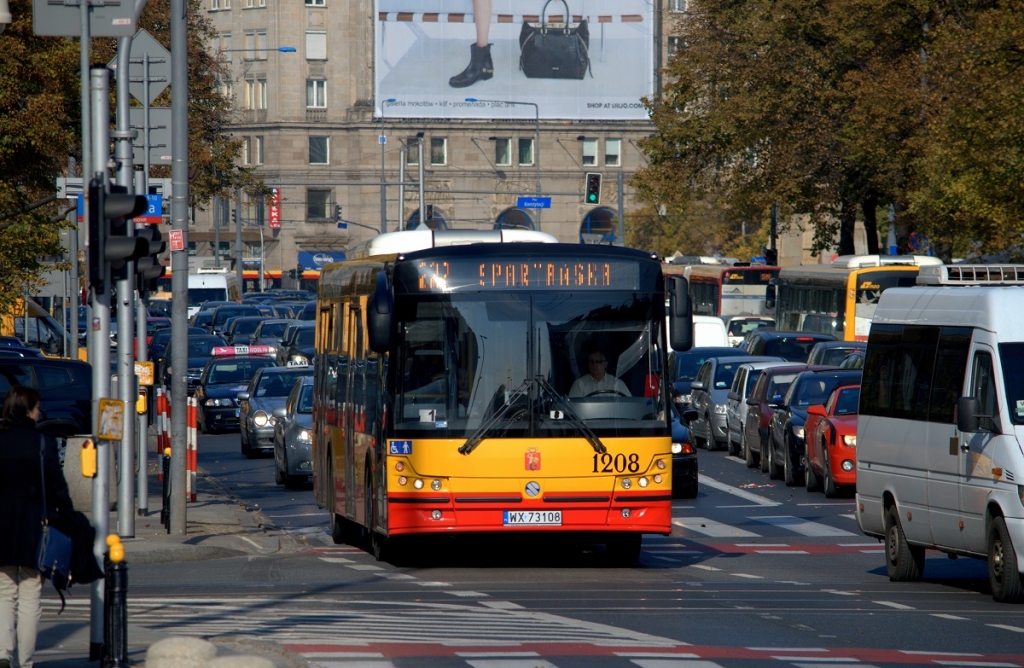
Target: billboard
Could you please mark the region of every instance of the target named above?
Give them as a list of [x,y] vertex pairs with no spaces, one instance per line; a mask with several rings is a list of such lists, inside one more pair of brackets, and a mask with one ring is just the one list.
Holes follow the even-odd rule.
[[654,4],[649,0],[376,0],[375,42],[376,112],[386,118],[534,119],[621,120],[647,119],[647,113],[639,98],[654,93]]

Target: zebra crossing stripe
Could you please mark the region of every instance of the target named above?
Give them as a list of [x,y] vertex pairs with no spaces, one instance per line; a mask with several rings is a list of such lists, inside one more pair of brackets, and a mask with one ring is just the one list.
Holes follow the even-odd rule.
[[743,537],[755,538],[760,537],[760,535],[729,525],[705,518],[699,517],[673,518],[673,524],[682,528],[711,537],[722,538],[745,538]]
[[809,537],[824,537],[855,536],[856,534],[821,523],[806,520],[792,516],[760,516],[748,518],[769,524]]

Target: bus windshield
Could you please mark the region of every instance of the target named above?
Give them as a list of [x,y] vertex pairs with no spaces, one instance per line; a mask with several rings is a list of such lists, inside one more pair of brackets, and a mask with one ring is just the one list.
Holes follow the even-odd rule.
[[484,427],[488,437],[580,437],[588,430],[599,436],[668,435],[658,364],[663,295],[605,292],[580,295],[494,292],[465,295],[439,295],[395,300],[399,326],[396,372],[396,436],[468,438]]

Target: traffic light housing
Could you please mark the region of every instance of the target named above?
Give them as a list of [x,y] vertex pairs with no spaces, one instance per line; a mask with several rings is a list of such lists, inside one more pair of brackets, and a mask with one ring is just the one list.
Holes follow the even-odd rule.
[[138,289],[141,294],[157,291],[156,281],[165,274],[166,270],[158,256],[166,250],[166,244],[163,240],[159,228],[155,226],[147,226],[136,231],[136,236],[147,244],[147,254],[136,261],[136,272],[138,279]]
[[602,175],[599,173],[587,173],[585,180],[585,203],[592,205],[596,205],[600,204],[601,194]]
[[334,209],[334,217],[336,222],[341,222],[343,218],[342,217],[342,205],[336,205]]
[[425,207],[425,222],[432,222],[434,219],[434,210],[432,204],[427,204]]
[[766,249],[764,254],[765,260],[767,266],[777,266],[777,251],[774,249]]
[[289,278],[294,280],[296,277],[296,273],[295,269],[292,269],[288,270],[288,276]]
[[146,196],[128,194],[126,187],[112,185],[109,192],[104,192],[100,188],[100,200],[102,215],[109,223],[108,233],[103,243],[103,254],[106,261],[110,263],[111,281],[128,280],[127,264],[145,256],[149,249],[148,243],[135,235],[134,225],[130,220],[148,210],[148,204]]

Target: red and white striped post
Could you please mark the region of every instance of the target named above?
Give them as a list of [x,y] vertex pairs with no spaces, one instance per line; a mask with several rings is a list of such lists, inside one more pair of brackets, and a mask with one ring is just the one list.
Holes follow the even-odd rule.
[[[165,439],[166,434],[167,412],[168,404],[166,392],[162,387],[156,387],[156,402],[155,420],[156,434],[156,447],[158,456],[162,456],[165,448],[171,444]],[[158,467],[158,481],[163,481],[162,467]]]
[[188,499],[192,502],[196,501],[197,450],[197,417],[198,403],[196,397],[190,397],[187,401],[187,413],[186,468],[187,472],[186,483],[186,491]]

